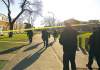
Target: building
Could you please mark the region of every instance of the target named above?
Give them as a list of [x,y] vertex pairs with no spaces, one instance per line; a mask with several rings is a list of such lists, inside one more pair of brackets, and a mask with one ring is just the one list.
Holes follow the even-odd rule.
[[8,19],[6,15],[2,14],[0,14],[0,29],[5,30],[9,29],[8,28]]
[[[70,20],[66,20],[63,22],[58,23],[57,26],[64,26],[64,22],[67,23],[68,22],[72,22],[71,26],[72,24],[74,26],[75,24],[75,28],[79,31],[84,31],[82,32],[87,31],[89,32],[94,30],[93,29],[96,27],[100,27],[100,23],[99,20],[93,20],[85,21],[81,21],[74,19],[68,19]],[[75,21],[77,23],[72,23]]]
[[[8,17],[5,15],[0,13],[0,31],[7,30],[9,30],[9,26]],[[24,23],[20,21],[22,19],[19,18],[14,24],[13,29],[16,30],[24,29],[25,25],[26,24],[22,24]]]

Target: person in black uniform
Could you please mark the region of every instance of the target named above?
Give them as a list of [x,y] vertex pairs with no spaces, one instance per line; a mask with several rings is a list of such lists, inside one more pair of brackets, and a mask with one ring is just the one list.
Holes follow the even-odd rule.
[[76,70],[76,66],[75,59],[77,47],[77,32],[70,24],[75,22],[69,22],[71,21],[67,22],[67,24],[65,21],[65,27],[62,33],[61,33],[59,41],[60,43],[63,47],[63,70],[69,70],[69,60],[71,63],[71,68],[72,70]]
[[91,37],[92,37],[90,43],[91,44],[89,56],[89,61],[87,67],[92,70],[91,64],[92,66],[93,62],[93,57],[97,58],[96,59],[96,61],[99,67],[99,70],[100,70],[100,27],[98,28],[96,28],[96,29],[93,33]]
[[47,49],[48,46],[48,42],[49,34],[47,31],[47,30],[42,30],[42,39],[44,43],[44,47],[45,45]]

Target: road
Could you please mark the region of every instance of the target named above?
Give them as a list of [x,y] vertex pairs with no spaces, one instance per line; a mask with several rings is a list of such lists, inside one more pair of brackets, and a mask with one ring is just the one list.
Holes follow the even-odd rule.
[[[62,70],[63,68],[62,58],[63,54],[62,46],[59,44],[58,40],[55,42],[53,42],[53,38],[51,37],[49,41],[50,45],[46,50],[45,47],[44,48],[43,43],[41,39],[41,35],[37,34],[39,35],[35,35],[33,38],[33,43],[31,45],[25,46],[19,50],[17,54],[13,56],[13,58],[7,63],[3,69],[4,70]],[[86,67],[86,65],[88,61],[88,55],[84,55],[81,51],[77,51],[76,60],[77,68],[79,68],[79,69],[80,70],[80,68],[87,68]],[[97,65],[95,61],[94,62],[93,67],[96,68],[97,68]]]

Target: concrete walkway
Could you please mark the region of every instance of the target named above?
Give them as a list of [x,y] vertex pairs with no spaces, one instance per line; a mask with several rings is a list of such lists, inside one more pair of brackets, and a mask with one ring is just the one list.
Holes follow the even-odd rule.
[[12,41],[0,41],[2,43],[3,42],[14,43],[27,43],[29,42],[24,42]]
[[[43,42],[42,44],[41,36],[39,35],[35,35],[33,39],[33,44],[32,44],[28,46],[26,46],[20,49],[18,53],[9,61],[3,69],[4,70],[61,70],[63,69],[62,58],[63,54],[62,47],[58,42],[58,41],[54,43],[52,40],[53,40],[51,37],[50,41],[50,45],[52,45],[46,49],[43,47]],[[77,51],[76,60],[77,68],[86,68],[86,65],[88,61],[88,55],[84,55],[81,51]],[[97,66],[96,62],[94,62],[93,67],[96,68],[97,68]]]
[[12,58],[17,54],[2,54],[4,55],[0,55],[0,60],[8,60],[8,61],[12,60]]

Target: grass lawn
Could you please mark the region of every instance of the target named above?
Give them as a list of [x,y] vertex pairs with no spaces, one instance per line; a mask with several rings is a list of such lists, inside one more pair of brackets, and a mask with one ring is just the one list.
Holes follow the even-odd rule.
[[13,48],[17,48],[25,45],[28,43],[17,43],[5,42],[0,42],[0,52],[3,51]]
[[[14,48],[22,46],[28,44],[26,43],[15,43],[18,42],[27,42],[27,35],[25,34],[13,34],[15,35],[11,38],[8,37],[8,35],[0,36],[0,53],[1,51],[5,51],[5,50],[13,48],[14,50]],[[8,42],[3,42],[3,41],[7,41]]]
[[0,36],[0,41],[18,41],[19,43],[19,41],[23,42],[27,41],[27,35],[25,34],[14,34],[12,38],[9,38],[8,35]]
[[8,61],[0,60],[0,70],[2,70],[2,69]]
[[[6,54],[4,53],[17,53],[15,52],[21,48],[19,47],[23,47],[23,46],[28,44],[26,43],[15,43],[18,42],[27,42],[27,35],[25,34],[13,34],[15,35],[11,38],[8,37],[8,35],[0,36],[0,53],[4,52],[2,53]],[[2,60],[0,60],[0,70],[2,70],[2,69],[8,61]],[[2,42],[4,41],[9,41],[7,42]]]

